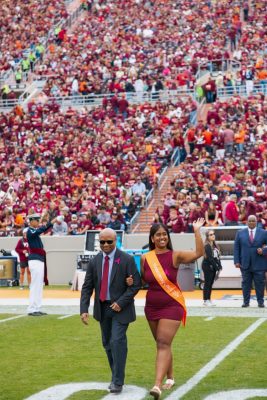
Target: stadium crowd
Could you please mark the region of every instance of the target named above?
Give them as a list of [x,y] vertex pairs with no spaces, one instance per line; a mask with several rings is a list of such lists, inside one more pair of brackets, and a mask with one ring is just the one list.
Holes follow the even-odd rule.
[[[22,232],[29,213],[41,213],[44,221],[50,216],[59,216],[51,234],[83,234],[85,230],[106,227],[126,229],[136,210],[146,206],[146,194],[157,185],[160,172],[168,165],[175,149],[179,151],[181,165],[167,195],[155,216],[156,220],[161,218],[173,232],[191,232],[193,220],[200,216],[205,216],[207,224],[245,223],[248,213],[257,215],[259,224],[266,225],[266,135],[267,131],[266,114],[267,107],[266,98],[266,4],[262,1],[213,1],[185,2],[129,0],[112,3],[101,0],[89,3],[87,16],[69,32],[60,29],[46,56],[37,68],[39,73],[50,76],[44,91],[48,95],[59,96],[107,92],[115,94],[109,100],[104,98],[102,106],[77,110],[70,107],[63,113],[56,101],[40,102],[31,101],[26,112],[19,105],[9,114],[0,114],[0,177],[1,181],[0,204],[0,235],[14,235]],[[206,83],[204,89],[207,101],[212,103],[205,121],[200,119],[195,127],[192,123],[198,105],[187,96],[177,101],[131,104],[129,93],[193,87],[199,67],[207,68],[211,60],[218,60],[218,68],[231,54],[241,63],[240,78],[226,74],[209,81],[222,91],[233,85],[233,97],[228,101],[219,101]],[[241,98],[237,86],[245,83],[250,90],[255,78],[262,83],[260,94],[248,90],[249,98]],[[47,11],[58,17],[64,13],[60,3]]]
[[[189,97],[174,103],[145,103],[141,105],[127,105],[126,109],[121,109],[119,104],[112,99],[104,102],[103,106],[93,109],[77,111],[70,107],[65,113],[61,112],[57,103],[36,104],[32,101],[28,105],[28,111],[24,112],[19,105],[12,113],[0,115],[1,138],[0,143],[1,173],[1,220],[0,233],[5,234],[24,227],[25,216],[32,212],[46,212],[51,205],[57,214],[64,212],[65,222],[72,222],[79,214],[89,227],[101,227],[111,222],[108,217],[103,224],[99,210],[105,206],[110,213],[117,213],[123,229],[127,229],[127,224],[135,213],[136,208],[145,206],[145,195],[157,183],[158,175],[165,166],[169,165],[174,146],[174,136],[181,134],[190,122],[190,116],[197,106]],[[77,233],[71,228],[72,234]]]
[[172,181],[169,190],[156,211],[154,221],[161,221],[167,224],[172,232],[176,233],[187,232],[192,232],[192,222],[198,218],[204,217],[208,226],[246,224],[249,215],[257,215],[258,225],[267,228],[267,146],[267,100],[261,93],[247,98],[242,98],[237,95],[227,101],[217,100],[209,110],[206,125],[200,120],[196,126],[191,126],[187,131],[186,143],[180,142],[180,151],[182,155],[188,153],[186,157],[182,157],[179,171]]
[[211,60],[217,60],[218,68],[226,60],[230,58],[229,44],[232,37],[236,43],[242,32],[242,23],[240,19],[240,2],[227,0],[223,2],[211,2],[206,0],[191,2],[175,2],[168,0],[162,1],[128,0],[109,2],[93,2],[89,8],[88,15],[84,16],[82,23],[77,25],[71,32],[66,32],[53,48],[47,58],[39,65],[37,73],[49,77],[45,89],[45,93],[50,96],[71,96],[120,92],[137,92],[141,96],[147,92],[157,92],[164,89],[171,90],[182,88],[194,89],[196,77],[201,67],[206,68]]
[[14,71],[18,63],[23,60],[22,69],[23,69],[27,59],[30,66],[30,61],[34,61],[38,58],[41,58],[44,52],[43,41],[47,36],[50,30],[59,22],[67,17],[66,5],[64,0],[31,0],[27,1],[21,0],[2,0],[0,10],[1,41],[0,42],[0,77],[6,72],[12,69]]

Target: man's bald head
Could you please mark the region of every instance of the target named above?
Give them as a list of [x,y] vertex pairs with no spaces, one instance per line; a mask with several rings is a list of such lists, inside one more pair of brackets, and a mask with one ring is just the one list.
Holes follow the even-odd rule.
[[109,228],[105,228],[100,232],[99,237],[100,247],[102,251],[106,254],[109,254],[115,249],[116,245],[116,233],[113,229]]

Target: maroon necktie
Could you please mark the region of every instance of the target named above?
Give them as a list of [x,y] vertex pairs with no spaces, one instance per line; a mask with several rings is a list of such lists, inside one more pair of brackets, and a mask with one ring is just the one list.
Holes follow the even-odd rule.
[[252,243],[254,239],[253,235],[253,231],[251,229],[249,238],[251,243]]
[[101,301],[105,301],[107,296],[108,283],[109,271],[109,256],[105,256],[104,266],[103,271],[102,279],[101,283],[100,298]]

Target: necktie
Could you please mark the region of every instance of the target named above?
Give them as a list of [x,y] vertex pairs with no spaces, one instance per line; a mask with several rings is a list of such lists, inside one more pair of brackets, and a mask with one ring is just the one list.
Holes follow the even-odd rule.
[[253,235],[253,231],[251,229],[249,238],[251,243],[252,243],[254,239]]
[[105,256],[102,279],[101,283],[100,298],[101,301],[105,301],[107,296],[108,283],[109,269],[109,256]]

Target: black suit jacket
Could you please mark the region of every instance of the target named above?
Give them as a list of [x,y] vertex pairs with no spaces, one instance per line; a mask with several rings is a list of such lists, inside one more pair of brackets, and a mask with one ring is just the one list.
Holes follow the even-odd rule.
[[[130,323],[136,319],[134,303],[134,298],[141,286],[141,279],[133,257],[118,249],[116,249],[110,279],[110,285],[109,287],[111,302],[115,302],[121,307],[121,311],[116,313],[116,318],[122,323]],[[95,291],[94,310],[93,316],[97,321],[101,321],[101,304],[99,299],[102,274],[102,267],[103,253],[99,252],[94,258],[90,260],[87,270],[84,283],[82,288],[80,304],[80,313],[88,313],[88,309],[90,304],[90,299],[94,290]],[[131,275],[133,276],[133,285],[129,287],[126,283],[126,278]]]

